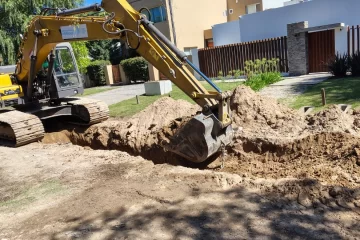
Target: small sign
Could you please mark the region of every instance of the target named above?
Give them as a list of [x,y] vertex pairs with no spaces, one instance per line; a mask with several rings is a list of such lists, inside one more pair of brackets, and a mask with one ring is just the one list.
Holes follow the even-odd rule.
[[72,39],[87,38],[88,36],[87,28],[86,24],[80,24],[80,25],[62,26],[60,27],[61,29],[62,38],[65,40],[68,39]]

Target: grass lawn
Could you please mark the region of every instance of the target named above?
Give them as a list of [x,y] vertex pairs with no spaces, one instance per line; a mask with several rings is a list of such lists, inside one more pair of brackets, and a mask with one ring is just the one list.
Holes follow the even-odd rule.
[[[110,105],[110,115],[113,117],[125,117],[133,115],[139,112],[163,96],[139,96],[140,104],[136,104],[136,98],[129,99],[116,104]],[[171,97],[176,100],[181,99],[194,103],[195,102],[177,87],[173,84],[173,90],[171,93]],[[219,87],[224,91],[233,90],[243,82],[232,82],[230,83],[222,82],[220,83],[216,83],[218,87]],[[212,87],[206,83],[202,83],[207,90],[212,90]]]
[[299,96],[295,98],[293,102],[289,106],[296,109],[298,109],[303,106],[313,106],[317,109],[314,110],[319,110],[323,108],[322,103],[321,93],[321,89],[324,88],[326,92],[326,99],[328,105],[333,104],[351,104],[353,108],[360,106],[360,78],[342,78],[340,79],[330,79],[313,86],[306,90],[306,92]]
[[80,96],[86,96],[99,93],[104,92],[115,89],[118,87],[113,87],[105,86],[103,87],[98,87],[88,88],[84,89],[84,91],[83,95]]

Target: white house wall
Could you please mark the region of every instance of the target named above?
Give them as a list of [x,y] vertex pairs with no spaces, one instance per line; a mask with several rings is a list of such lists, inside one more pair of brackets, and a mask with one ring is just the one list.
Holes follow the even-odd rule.
[[241,42],[240,35],[240,30],[239,21],[233,21],[231,22],[214,25],[212,28],[214,45],[217,46],[225,45],[235,43]]
[[[360,0],[315,0],[313,1],[268,10],[254,14],[244,15],[238,20],[240,29],[241,30],[235,29],[236,24],[230,23],[214,26],[217,28],[214,34],[214,45],[216,46],[223,45],[224,42],[228,44],[258,40],[283,36],[287,35],[287,24],[304,21],[309,21],[309,27],[338,23],[345,23],[345,25],[356,25],[360,24],[360,16],[359,12],[360,6]],[[336,50],[342,52],[346,52],[346,33],[345,29],[341,31],[337,28],[336,33]],[[225,34],[231,32],[233,34]],[[238,34],[236,37],[234,33]]]

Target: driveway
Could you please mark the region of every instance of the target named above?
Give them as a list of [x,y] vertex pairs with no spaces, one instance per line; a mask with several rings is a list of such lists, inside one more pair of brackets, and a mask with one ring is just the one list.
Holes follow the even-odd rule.
[[317,73],[313,74],[291,77],[285,77],[284,80],[278,82],[262,89],[259,93],[262,95],[278,99],[285,98],[289,98],[294,97],[301,94],[305,92],[308,87],[315,85],[319,83],[328,79],[332,75],[327,73]]
[[119,87],[115,89],[96,94],[90,95],[86,97],[92,99],[100,100],[110,105],[126,100],[130,99],[136,96],[137,95],[141,95],[145,94],[145,91],[144,84],[135,84],[131,85],[127,85]]

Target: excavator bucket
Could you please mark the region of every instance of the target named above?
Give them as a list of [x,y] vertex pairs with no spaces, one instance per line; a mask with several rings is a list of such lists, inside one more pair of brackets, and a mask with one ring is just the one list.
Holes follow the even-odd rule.
[[222,147],[229,145],[232,141],[234,135],[231,125],[225,128],[221,128],[218,119],[212,114],[206,117],[203,113],[193,118],[178,130],[170,140],[169,144],[166,146],[167,150],[175,153],[185,158],[190,161],[198,163],[204,162],[206,160],[211,156],[220,151]]

